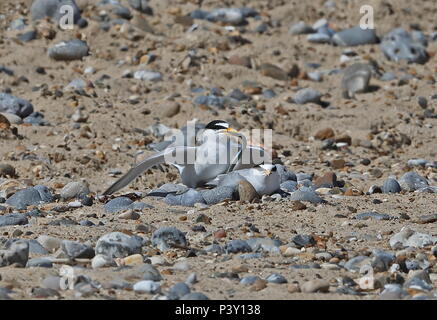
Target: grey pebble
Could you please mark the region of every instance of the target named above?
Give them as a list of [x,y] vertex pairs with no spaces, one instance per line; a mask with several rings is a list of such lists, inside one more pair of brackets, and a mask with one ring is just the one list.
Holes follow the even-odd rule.
[[410,33],[401,28],[396,28],[384,36],[381,42],[380,47],[384,54],[387,58],[396,62],[401,60],[405,60],[408,62],[420,63],[424,63],[429,59],[424,46],[418,39],[414,39]]
[[205,204],[205,200],[202,196],[202,194],[194,189],[189,189],[188,191],[182,194],[178,195],[169,194],[166,196],[164,201],[168,204],[171,205],[189,206],[190,207],[194,206],[196,203],[200,203]]
[[33,105],[28,101],[24,99],[11,95],[7,93],[0,93],[0,112],[13,114],[22,118],[25,118],[33,112]]
[[198,292],[192,292],[180,298],[180,300],[209,300],[209,299],[205,294]]
[[79,258],[84,259],[92,259],[95,255],[94,249],[93,248],[89,246],[75,241],[63,240],[61,243],[61,248],[66,255],[70,258],[75,259]]
[[85,183],[81,182],[71,182],[64,186],[60,192],[60,195],[62,199],[67,200],[73,199],[81,195],[86,195],[90,193],[90,191],[88,187]]
[[143,245],[143,238],[136,236],[130,236],[120,232],[111,232],[113,233],[106,234],[99,238],[96,244],[95,251],[96,254],[102,254],[114,258],[122,258],[134,254],[141,253],[141,249]]
[[1,215],[0,218],[0,227],[10,226],[17,225],[24,225],[28,224],[28,220],[25,215],[17,213],[13,213],[11,214]]
[[88,55],[89,53],[89,48],[86,42],[77,39],[65,42],[61,42],[49,48],[48,53],[49,57],[55,60],[60,61],[64,61],[79,60]]
[[53,264],[51,260],[47,258],[42,257],[40,258],[34,258],[27,261],[26,267],[28,268],[32,267],[51,268],[53,267]]
[[402,188],[403,189],[409,191],[414,191],[419,189],[422,188],[428,187],[428,183],[426,179],[417,173],[413,171],[411,171],[406,173],[400,178],[399,183]]
[[261,278],[257,276],[247,276],[243,277],[240,281],[240,284],[246,285],[250,285],[254,284],[257,280],[261,280]]
[[225,252],[228,253],[250,252],[252,251],[251,247],[249,245],[246,241],[236,239],[238,240],[232,240],[227,243],[225,247]]
[[270,275],[266,278],[266,281],[270,283],[283,284],[288,282],[286,278],[280,274],[274,273]]
[[174,227],[161,227],[153,233],[151,241],[153,246],[157,247],[160,251],[165,251],[175,247],[182,248],[187,247],[187,241],[185,237],[185,234],[178,229]]
[[170,287],[169,292],[170,294],[175,296],[179,299],[182,297],[191,293],[191,291],[189,287],[186,283],[180,282],[179,282]]
[[7,266],[16,263],[21,266],[25,267],[27,263],[29,255],[29,244],[25,241],[16,241],[6,250],[0,250],[0,267]]
[[374,29],[363,29],[359,26],[357,26],[352,28],[343,30],[333,35],[332,39],[334,43],[340,46],[348,46],[346,47],[361,45],[378,43],[379,40],[376,34]]
[[222,202],[226,200],[232,200],[234,197],[235,188],[228,186],[220,186],[213,189],[207,190],[202,191],[201,194],[207,205],[211,205],[216,204]]
[[355,219],[362,220],[366,220],[372,218],[372,219],[381,220],[389,220],[393,217],[387,214],[382,214],[375,212],[364,212],[366,213],[361,213],[355,216]]
[[401,187],[397,180],[390,178],[389,178],[384,181],[382,188],[381,188],[383,193],[398,193],[401,191]]
[[158,282],[162,280],[162,277],[158,269],[150,264],[145,264],[141,266],[137,271],[138,274],[142,274],[142,279],[144,280],[148,280]]
[[105,211],[109,213],[117,213],[117,212],[129,209],[131,205],[133,202],[130,198],[124,197],[118,197],[116,198],[111,200],[105,204]]
[[33,20],[40,20],[46,18],[44,17],[49,17],[53,19],[57,22],[66,14],[61,12],[61,7],[65,5],[70,5],[73,9],[73,15],[74,23],[77,23],[81,19],[80,11],[74,0],[35,0],[32,4],[30,10]]
[[325,202],[316,192],[308,190],[306,191],[301,190],[297,190],[297,191],[291,193],[291,195],[289,198],[290,200],[299,201],[304,201],[314,203],[316,204]]

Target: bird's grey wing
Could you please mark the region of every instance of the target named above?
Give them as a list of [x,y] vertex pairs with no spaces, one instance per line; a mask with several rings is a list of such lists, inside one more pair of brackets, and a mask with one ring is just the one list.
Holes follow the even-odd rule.
[[207,185],[217,187],[228,186],[233,187],[235,188],[238,184],[239,182],[243,180],[248,180],[243,176],[239,174],[243,172],[241,171],[237,172],[233,172],[225,174],[218,175],[216,178],[208,182]]
[[270,163],[272,160],[271,154],[262,147],[249,145],[243,151],[240,159],[236,165],[234,166],[232,171],[235,171],[243,169],[250,168],[263,163]]
[[178,152],[182,151],[183,158],[187,159],[187,153],[195,151],[195,147],[176,147],[174,148],[169,148],[163,151],[157,153],[149,157],[141,162],[131,169],[123,176],[108,188],[102,195],[109,195],[125,187],[139,176],[144,172],[153,166],[168,162],[172,164],[182,164],[183,160],[181,161],[180,156],[176,159],[180,161],[170,161],[168,156],[174,153],[175,151]]

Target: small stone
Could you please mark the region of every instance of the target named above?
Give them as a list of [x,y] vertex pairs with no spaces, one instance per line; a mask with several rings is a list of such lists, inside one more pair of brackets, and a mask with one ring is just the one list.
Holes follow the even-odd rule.
[[422,64],[426,62],[429,58],[424,45],[412,37],[412,34],[408,33],[408,32],[401,28],[396,28],[384,36],[381,42],[380,47],[386,57],[391,60],[397,62],[401,60],[414,63],[418,63]]
[[37,205],[41,204],[45,202],[49,202],[53,201],[53,197],[47,187],[43,186],[37,186],[18,191],[14,195],[7,199],[6,203],[17,208],[24,208],[31,205]]
[[27,261],[26,267],[28,268],[32,267],[51,268],[53,267],[53,264],[51,260],[43,257],[44,258],[34,258]]
[[314,293],[318,292],[325,293],[329,292],[329,286],[330,288],[329,282],[328,282],[324,280],[318,280],[311,280],[304,283],[301,287],[301,291],[304,293]]
[[382,188],[381,188],[383,193],[398,193],[401,191],[401,187],[398,182],[394,179],[389,178],[384,181]]
[[205,201],[207,205],[211,205],[219,203],[228,200],[233,200],[234,188],[227,186],[219,186],[215,188],[210,190],[205,190],[201,192],[201,194]]
[[6,250],[0,250],[0,267],[7,266],[13,264],[17,264],[21,266],[21,267],[25,267],[27,263],[29,255],[29,244],[25,241],[16,241]]
[[177,195],[169,194],[165,197],[165,202],[170,205],[177,205],[193,207],[196,203],[200,203],[204,204],[206,203],[204,197],[203,199],[202,193],[197,191],[194,189],[189,189],[189,190],[182,194]]
[[309,235],[297,235],[293,237],[292,241],[299,247],[308,247],[313,246],[317,243],[316,242],[313,236]]
[[61,290],[60,283],[61,285],[61,278],[57,276],[55,276],[49,275],[43,279],[41,285],[45,288],[46,288],[58,291]]
[[247,277],[243,277],[240,281],[240,284],[247,285],[253,285],[257,280],[261,280],[262,279],[257,276],[245,276]]
[[133,204],[132,200],[126,197],[119,197],[114,199],[113,199],[106,203],[105,206],[105,211],[109,213],[115,213],[128,209]]
[[294,192],[293,192],[289,198],[291,200],[309,202],[317,204],[318,203],[324,203],[325,201],[313,191],[310,191],[298,190]]
[[0,227],[10,226],[19,225],[25,225],[29,223],[28,220],[25,215],[17,213],[11,213],[13,214],[0,215]]
[[323,175],[324,176],[319,177],[314,180],[314,184],[316,187],[317,188],[333,188],[337,186],[337,177],[335,173],[333,172],[328,172]]
[[335,135],[335,133],[333,129],[331,128],[325,128],[320,130],[315,133],[314,137],[319,140],[325,140],[331,138],[333,138]]
[[128,220],[136,220],[140,219],[141,215],[138,213],[132,210],[126,210],[128,211],[124,212],[118,216],[119,219]]
[[238,65],[243,66],[247,68],[251,68],[251,61],[250,57],[246,56],[243,56],[233,55],[228,59],[228,63],[234,65]]
[[422,224],[433,223],[437,221],[437,214],[429,214],[431,215],[427,215],[419,216],[418,220],[416,221],[417,223]]
[[225,247],[225,251],[228,253],[251,252],[252,250],[251,248],[246,241],[242,240],[232,240],[228,242]]
[[268,282],[271,283],[283,284],[288,282],[285,277],[279,274],[275,273],[270,275],[266,278],[267,283]]
[[251,202],[256,199],[259,199],[259,196],[252,184],[246,180],[243,180],[238,183],[238,189],[239,197],[240,201],[244,201]]
[[90,193],[90,191],[88,187],[85,183],[81,182],[71,182],[64,186],[64,188],[60,191],[60,195],[62,199],[66,200],[70,200],[78,197],[81,195],[86,195]]
[[163,78],[161,74],[162,73],[152,71],[144,70],[140,70],[134,73],[134,78],[138,80],[147,81],[153,81],[151,82],[161,81]]
[[355,216],[355,219],[362,220],[366,220],[372,218],[378,220],[390,220],[392,217],[390,215],[386,214],[382,214],[375,212],[364,212],[366,213],[361,213]]
[[287,291],[290,293],[297,293],[301,292],[301,290],[300,286],[298,282],[292,282],[294,283],[290,283],[287,287]]
[[313,103],[320,104],[322,95],[320,92],[311,88],[305,88],[300,90],[295,94],[294,99],[294,103],[302,105],[308,103]]
[[66,240],[61,241],[61,247],[65,254],[69,257],[73,259],[91,259],[95,256],[94,250],[93,248],[84,244],[82,244],[78,242]]
[[52,252],[53,252],[60,248],[62,240],[58,238],[53,237],[46,235],[40,235],[37,239],[37,240],[47,251]]
[[257,279],[250,288],[251,291],[260,291],[266,288],[267,286],[267,280]]
[[134,284],[133,289],[136,292],[140,293],[155,294],[160,292],[161,288],[159,284],[159,283],[152,281],[148,280],[144,280]]
[[173,295],[179,299],[184,296],[190,294],[191,291],[187,284],[182,282],[179,282],[170,287],[169,292],[169,294]]
[[168,250],[172,248],[186,248],[188,244],[184,233],[174,227],[161,227],[153,233],[151,241],[153,246],[156,246],[159,250],[164,251]]
[[262,75],[273,78],[279,80],[286,81],[288,78],[288,74],[280,68],[272,64],[267,63],[263,63],[259,68]]
[[299,22],[291,26],[288,32],[293,35],[309,34],[317,32],[313,28],[302,21]]
[[141,254],[141,250],[143,243],[143,238],[136,236],[130,236],[120,232],[113,232],[104,235],[98,239],[95,249],[96,254],[102,254],[114,258],[122,258],[130,255],[137,254]]
[[334,43],[340,46],[348,46],[346,47],[355,46],[369,44],[374,44],[380,42],[376,34],[374,29],[363,29],[359,26],[357,26],[352,28],[341,31],[333,35],[332,39]]
[[205,294],[198,292],[194,292],[187,294],[180,298],[180,300],[209,300],[209,299]]
[[361,268],[365,265],[369,264],[370,266],[370,258],[366,256],[358,256],[349,260],[345,263],[344,268],[352,272],[359,272]]
[[89,48],[86,42],[77,39],[65,42],[61,42],[49,48],[48,53],[49,57],[57,61],[64,61],[79,60],[88,55],[89,53]]
[[8,177],[12,178],[15,177],[15,168],[12,166],[8,164],[1,164],[0,162],[0,177]]
[[91,262],[91,266],[94,270],[95,269],[106,267],[112,267],[116,265],[116,264],[113,258],[105,255],[100,254],[96,254],[98,255],[95,255]]
[[402,188],[403,189],[409,191],[414,191],[419,189],[422,188],[428,187],[428,183],[427,180],[415,172],[411,171],[406,173],[400,178],[399,183]]

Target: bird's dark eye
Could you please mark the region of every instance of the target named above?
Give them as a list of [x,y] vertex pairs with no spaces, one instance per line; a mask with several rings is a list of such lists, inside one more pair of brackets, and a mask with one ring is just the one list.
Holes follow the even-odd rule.
[[212,121],[206,125],[205,129],[218,130],[228,129],[229,128],[229,124],[225,121],[221,120],[216,120]]
[[277,167],[275,165],[271,170],[272,172],[276,172],[277,171]]

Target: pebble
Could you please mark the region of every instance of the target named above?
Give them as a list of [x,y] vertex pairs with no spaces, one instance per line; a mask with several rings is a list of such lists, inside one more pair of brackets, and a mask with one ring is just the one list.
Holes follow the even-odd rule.
[[167,183],[156,189],[155,189],[151,191],[146,195],[148,196],[165,197],[169,194],[182,194],[189,190],[189,188],[184,185],[180,184],[177,184]]
[[353,258],[348,260],[344,265],[344,268],[352,272],[359,272],[361,268],[365,265],[370,265],[370,258],[366,256],[357,256]]
[[49,253],[39,242],[33,239],[22,239],[12,238],[14,239],[9,239],[4,245],[6,249],[9,249],[12,244],[18,241],[25,242],[29,245],[29,252],[30,254],[39,255],[45,255]]
[[148,4],[148,0],[129,0],[129,5],[134,9],[142,13],[150,15],[153,15],[153,11],[149,5]]
[[301,21],[293,25],[289,28],[289,34],[296,35],[309,34],[317,32],[311,26],[306,24],[304,21]]
[[161,288],[160,284],[156,282],[148,280],[142,280],[144,281],[140,281],[134,284],[133,289],[136,292],[140,293],[155,294],[160,292]]
[[311,42],[309,43],[326,44],[331,43],[331,38],[329,35],[321,33],[312,33],[314,34],[309,34],[307,37],[307,41]]
[[86,42],[76,39],[69,41],[65,42],[61,42],[49,48],[48,53],[49,57],[57,61],[66,61],[79,60],[84,57],[89,55],[89,48]]
[[412,35],[403,29],[401,28],[396,28],[384,36],[381,42],[380,47],[382,51],[387,58],[396,62],[402,60],[406,60],[407,62],[420,63],[424,63],[428,60],[428,56],[426,52],[425,48],[423,44],[413,39]]
[[259,68],[262,75],[273,78],[277,80],[280,80],[285,81],[288,79],[288,75],[285,71],[278,67],[272,64],[268,63],[263,63]]
[[151,281],[158,282],[162,280],[162,277],[160,273],[157,268],[150,264],[144,264],[138,269],[138,273],[142,275],[142,279],[145,280]]
[[384,181],[382,188],[381,188],[383,193],[397,193],[401,192],[401,187],[397,181],[397,180],[390,178],[389,178]]
[[4,164],[0,163],[0,177],[15,177],[15,168],[12,166],[8,164]]
[[60,248],[62,240],[58,238],[53,237],[46,235],[39,235],[37,239],[38,243],[43,247],[49,252],[53,252]]
[[361,45],[372,44],[378,43],[379,41],[374,29],[363,29],[359,26],[357,26],[352,28],[343,30],[334,34],[332,38],[334,43],[340,46],[344,46],[348,47]]
[[32,267],[51,268],[53,267],[53,264],[51,260],[47,258],[42,257],[40,258],[34,258],[27,261],[26,267],[28,268]]
[[30,102],[24,99],[11,95],[7,93],[0,93],[0,113],[7,113],[15,115],[21,117],[19,118],[24,118],[30,115],[34,111],[33,106]]
[[63,200],[70,200],[78,197],[82,195],[86,195],[90,193],[90,191],[87,185],[83,182],[71,182],[64,186],[60,192],[60,195]]
[[0,215],[0,227],[10,226],[19,225],[27,225],[29,222],[25,215],[17,213],[11,213],[13,214]]
[[179,299],[182,297],[191,293],[191,291],[189,287],[186,283],[180,282],[179,282],[170,287],[169,292],[169,294],[174,296],[178,298]]
[[254,252],[261,251],[273,253],[279,253],[279,247],[282,243],[280,241],[276,239],[266,238],[251,238],[245,241],[250,246],[252,251]]
[[126,197],[118,197],[116,198],[111,200],[105,204],[105,211],[109,213],[115,213],[129,209],[133,203],[134,202],[130,199]]
[[400,232],[392,236],[389,241],[390,245],[393,249],[401,249],[405,247],[409,247],[422,248],[437,243],[437,237],[433,237],[430,235],[418,232],[415,231],[407,227],[403,227]]
[[406,173],[400,178],[399,183],[402,188],[403,189],[409,191],[414,191],[419,189],[428,187],[428,183],[426,179],[415,172],[411,171]]
[[9,113],[0,113],[0,115],[6,118],[9,123],[15,125],[19,125],[23,123],[23,119],[19,116],[15,114]]
[[286,181],[285,181],[280,184],[280,188],[285,191],[288,192],[293,192],[297,190],[298,184],[297,182],[290,180]]
[[259,196],[252,184],[246,180],[243,180],[238,183],[238,192],[240,201],[244,201],[251,202],[256,199],[259,199]]
[[366,213],[361,213],[355,216],[355,219],[362,220],[366,220],[372,218],[372,219],[381,220],[389,220],[393,217],[387,214],[382,214],[375,212],[364,212]]
[[146,81],[150,81],[154,82],[161,81],[163,78],[161,73],[152,71],[144,70],[139,70],[134,73],[134,78],[138,80]]
[[322,280],[316,279],[318,280],[311,280],[304,283],[301,287],[301,291],[304,293],[314,293],[319,292],[324,293],[329,292],[329,288],[330,286],[328,281]]
[[310,202],[316,204],[320,203],[324,203],[325,201],[313,191],[310,191],[298,190],[296,191],[291,193],[290,197],[289,198],[290,200],[299,201]]
[[238,240],[232,240],[226,243],[225,248],[225,252],[227,253],[231,253],[250,252],[253,250],[252,249],[246,241],[236,239]]
[[293,243],[295,243],[299,248],[303,247],[312,246],[316,244],[316,242],[312,235],[297,235],[292,238]]
[[62,6],[67,5],[71,6],[73,9],[73,20],[75,24],[81,19],[80,10],[74,0],[34,0],[30,9],[33,20],[40,20],[48,17],[58,22],[65,15],[61,11]]
[[13,206],[17,208],[25,208],[31,205],[38,205],[42,203],[49,202],[53,201],[53,197],[47,187],[43,186],[36,186],[34,187],[28,188],[17,192],[9,198],[7,199],[6,204]]
[[209,299],[205,294],[198,292],[192,292],[180,298],[180,300],[209,300]]
[[415,222],[422,224],[433,223],[437,221],[437,214],[429,214],[431,215],[427,215],[419,216],[418,220]]
[[203,194],[199,192],[194,189],[189,189],[188,191],[182,194],[178,195],[168,194],[165,198],[164,202],[170,205],[176,205],[183,206],[192,207],[197,203],[199,203],[206,204],[205,200],[202,195]]
[[310,88],[305,88],[300,90],[295,94],[294,99],[294,103],[302,105],[308,103],[313,103],[320,104],[321,102],[321,98],[322,94],[318,91],[314,89]]
[[114,258],[123,258],[130,255],[137,254],[141,254],[141,249],[143,245],[143,238],[136,236],[130,236],[120,232],[113,232],[104,235],[98,239],[95,249],[95,254],[102,254]]
[[0,267],[8,266],[15,263],[21,266],[21,267],[25,267],[27,263],[29,255],[29,244],[25,241],[16,241],[6,250],[0,250]]
[[233,25],[238,25],[242,24],[245,20],[243,13],[240,9],[234,8],[217,8],[219,9],[215,9],[208,14],[206,15],[205,19],[212,22],[221,22]]
[[371,67],[367,64],[360,63],[356,63],[349,66],[344,72],[341,85],[343,92],[343,96],[346,98],[354,98],[356,93],[362,93],[368,91],[370,79],[371,79],[372,71]]
[[91,259],[95,256],[94,250],[93,248],[84,244],[75,241],[63,240],[61,243],[61,248],[66,255],[70,258],[75,259]]
[[233,197],[234,193],[234,188],[227,186],[220,186],[213,189],[207,190],[202,191],[201,194],[207,205],[211,205],[216,204],[222,202],[226,200],[231,200],[235,197]]
[[161,227],[154,232],[151,239],[152,245],[156,247],[162,251],[166,251],[172,248],[186,248],[188,244],[186,239],[185,234],[178,229],[174,227]]
[[184,282],[188,285],[193,285],[197,283],[198,282],[197,275],[196,273],[192,273],[186,278],[188,279]]
[[283,284],[288,282],[286,278],[280,274],[274,273],[270,275],[266,278],[266,281],[270,283]]
[[116,265],[116,264],[113,258],[102,254],[97,254],[92,258],[91,265],[92,268],[95,269],[107,267],[111,267]]

